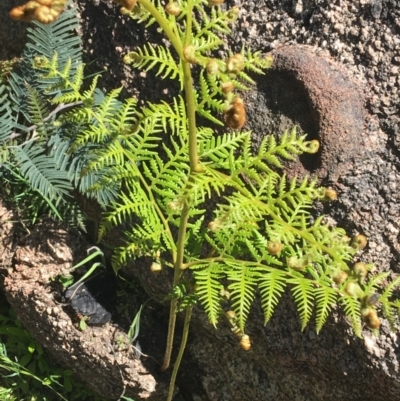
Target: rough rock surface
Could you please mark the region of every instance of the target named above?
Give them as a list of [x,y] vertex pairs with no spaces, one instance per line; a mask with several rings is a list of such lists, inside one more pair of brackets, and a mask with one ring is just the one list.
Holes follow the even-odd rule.
[[[288,169],[289,176],[301,176],[308,173],[317,174],[320,179],[334,183],[349,169],[350,164],[360,153],[363,147],[360,132],[364,127],[366,117],[364,93],[360,84],[350,77],[344,67],[316,48],[308,45],[284,45],[276,48],[272,53],[274,59],[271,71],[268,72],[267,82],[260,82],[259,88],[264,87],[271,92],[271,100],[276,102],[277,108],[282,111],[287,106],[288,114],[308,135],[309,139],[318,139],[321,147],[317,155],[304,155],[300,163],[291,163]],[[301,98],[301,102],[307,110],[300,113],[298,109],[293,108],[293,100],[285,94],[286,100],[280,98],[275,92],[280,89],[291,86],[293,91]],[[310,130],[304,129],[306,124]],[[249,102],[250,106],[255,103]]]
[[10,20],[8,13],[13,7],[21,4],[21,0],[2,0],[0,3],[0,60],[6,60],[11,59],[14,57],[20,56],[25,45],[27,36],[27,32],[26,32],[28,25],[23,25],[16,21]]
[[[109,399],[116,399],[125,394],[136,399],[157,400],[165,396],[165,385],[157,383],[156,378],[145,368],[132,347],[126,333],[116,326],[109,324],[97,327],[88,326],[83,332],[73,320],[68,312],[68,304],[62,302],[61,294],[53,284],[56,277],[61,274],[67,274],[75,262],[85,256],[84,248],[88,246],[80,234],[73,231],[68,232],[53,221],[46,221],[37,225],[34,230],[20,239],[14,253],[13,267],[4,281],[5,291],[9,302],[25,326],[53,357],[57,362],[71,370],[94,391]],[[4,230],[1,240],[9,237]]]
[[[346,155],[344,164],[336,163],[333,170],[321,171],[321,177],[331,179],[341,198],[325,211],[352,234],[359,232],[368,235],[369,243],[361,258],[376,262],[376,268],[383,271],[392,270],[399,273],[400,231],[399,158],[400,142],[399,93],[400,85],[400,3],[396,0],[261,0],[235,1],[227,0],[227,6],[240,5],[241,14],[230,44],[239,51],[243,44],[267,52],[275,51],[279,55],[287,49],[300,49],[299,45],[308,45],[319,58],[350,78],[351,86],[362,88],[366,102],[367,119],[358,127],[348,129],[355,138],[336,141],[334,158],[340,156],[340,145]],[[364,340],[355,339],[339,313],[329,320],[318,337],[310,325],[302,334],[291,299],[287,297],[280,304],[276,314],[265,329],[261,324],[261,313],[255,306],[247,329],[253,340],[253,349],[247,353],[238,348],[236,340],[224,325],[217,331],[209,327],[200,311],[195,315],[184,363],[178,381],[179,391],[185,400],[202,401],[249,400],[342,401],[355,400],[394,401],[400,399],[399,340],[398,333],[390,333],[385,321],[379,337],[373,337],[366,331]],[[148,85],[151,74],[139,74],[120,64],[121,56],[133,47],[136,41],[157,41],[155,32],[143,34],[140,27],[119,14],[116,7],[109,1],[79,1],[87,61],[95,59],[91,66],[92,71],[107,70],[109,74],[101,81],[105,88],[115,87],[124,84],[126,93],[154,99],[158,96],[168,97],[172,90],[163,86]],[[248,127],[254,131],[255,143],[265,133],[277,133],[297,123],[300,130],[316,137],[326,130],[315,114],[315,101],[310,100],[310,90],[293,82],[311,78],[297,66],[294,73],[287,56],[271,71],[257,81],[257,91],[248,95]],[[327,151],[321,154],[321,169],[329,156]],[[84,379],[92,372],[83,369],[78,372]],[[315,167],[304,162],[305,168],[312,172]],[[316,76],[316,85],[325,78]],[[28,328],[34,332],[39,330],[32,325]],[[148,287],[157,289],[152,281]]]

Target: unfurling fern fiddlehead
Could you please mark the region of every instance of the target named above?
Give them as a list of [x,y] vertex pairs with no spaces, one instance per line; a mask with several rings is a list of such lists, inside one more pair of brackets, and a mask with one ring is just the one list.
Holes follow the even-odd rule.
[[[266,324],[285,290],[291,291],[300,316],[302,330],[314,313],[318,333],[333,307],[339,303],[350,320],[355,333],[360,337],[363,323],[374,331],[381,325],[376,312],[377,291],[384,284],[388,285],[379,298],[384,315],[393,325],[400,303],[390,299],[400,280],[387,273],[372,275],[370,265],[353,263],[358,250],[366,245],[362,235],[351,241],[342,229],[330,226],[322,217],[311,219],[310,211],[315,200],[334,199],[336,195],[331,189],[319,188],[313,179],[290,180],[282,173],[283,161],[293,159],[302,152],[318,152],[318,143],[297,135],[295,130],[283,134],[278,142],[273,136],[266,136],[256,152],[252,151],[250,132],[240,131],[246,122],[246,107],[239,93],[253,83],[249,72],[260,73],[271,64],[271,58],[245,49],[222,60],[213,56],[222,43],[220,36],[228,34],[239,12],[237,7],[227,10],[219,6],[224,1],[192,0],[169,1],[165,8],[159,0],[118,1],[124,14],[148,25],[157,23],[171,46],[148,43],[124,56],[124,62],[146,70],[155,69],[157,75],[177,81],[185,95],[139,109],[134,99],[117,101],[119,91],[115,90],[97,102],[91,100],[95,94],[95,82],[85,93],[80,90],[81,80],[69,81],[66,74],[58,71],[56,57],[42,66],[53,80],[58,77],[59,88],[69,89],[53,99],[54,103],[78,102],[82,104],[59,118],[64,122],[84,124],[74,141],[71,152],[88,147],[92,150],[83,170],[85,174],[98,174],[91,190],[107,189],[112,183],[118,190],[100,227],[100,237],[115,226],[130,222],[126,234],[127,244],[115,250],[113,265],[116,271],[130,259],[145,255],[153,257],[157,266],[173,266],[174,276],[167,347],[162,370],[169,367],[177,311],[186,309],[184,336],[172,376],[169,401],[172,397],[174,382],[185,345],[193,305],[198,301],[204,308],[211,323],[216,326],[222,315],[226,317],[244,349],[250,349],[251,343],[245,328],[251,305],[256,297],[260,298]],[[224,298],[229,298],[231,310],[225,312],[221,305]],[[215,133],[215,125],[228,127],[225,133]],[[211,214],[206,208],[211,199],[216,206]]]

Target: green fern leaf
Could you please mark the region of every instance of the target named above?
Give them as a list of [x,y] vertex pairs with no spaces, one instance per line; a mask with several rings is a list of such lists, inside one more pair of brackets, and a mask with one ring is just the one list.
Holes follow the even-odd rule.
[[333,305],[335,305],[337,301],[337,294],[335,290],[329,286],[329,283],[323,283],[319,286],[314,288],[314,293],[316,304],[316,331],[318,335],[327,318],[329,314],[332,309]]
[[400,312],[400,303],[398,300],[391,303],[390,299],[393,295],[393,292],[400,287],[400,276],[395,278],[395,279],[385,286],[384,290],[380,296],[379,299],[382,305],[382,310],[384,317],[388,320],[392,330],[396,330],[396,316],[399,316]]
[[345,313],[347,317],[350,321],[354,332],[357,336],[361,338],[362,336],[361,314],[360,309],[360,303],[358,299],[343,293],[339,299],[339,301],[342,306]]
[[169,49],[164,46],[154,46],[149,43],[133,52],[128,53],[125,57],[126,61],[131,63],[136,68],[140,68],[148,71],[153,68],[157,67],[157,71],[156,76],[160,75],[162,79],[168,78],[173,80],[178,77],[181,83],[181,88],[182,90],[183,80],[182,72]]
[[264,316],[264,324],[267,324],[271,318],[278,303],[286,287],[287,283],[287,279],[286,272],[276,269],[269,269],[266,271],[262,270],[259,282],[259,286],[261,297],[261,303]]
[[315,289],[311,281],[299,275],[298,277],[286,280],[288,284],[292,284],[291,291],[294,297],[295,303],[300,315],[301,326],[301,330],[304,330],[312,315],[314,303],[314,293]]
[[227,278],[230,283],[228,286],[229,291],[231,295],[230,299],[232,303],[232,308],[235,312],[238,318],[238,324],[240,329],[244,332],[245,324],[253,301],[255,296],[255,292],[257,284],[257,280],[259,277],[259,273],[256,269],[248,267],[246,264],[237,264],[229,261],[225,261],[228,267],[227,270]]
[[230,165],[230,157],[232,153],[242,145],[244,138],[248,136],[248,132],[240,132],[238,133],[228,133],[221,135],[217,136],[213,136],[200,141],[199,146],[199,154],[202,160],[210,160],[215,163],[215,166],[226,168]]
[[369,280],[367,285],[365,287],[365,293],[369,294],[370,293],[371,293],[379,287],[380,287],[382,283],[386,282],[386,281],[390,274],[390,272],[383,272],[375,275]]
[[223,268],[221,264],[212,263],[206,266],[202,265],[194,265],[191,267],[196,283],[196,291],[200,302],[203,306],[210,322],[215,327],[216,327],[221,310],[220,299],[220,291],[222,286],[220,280],[224,277]]

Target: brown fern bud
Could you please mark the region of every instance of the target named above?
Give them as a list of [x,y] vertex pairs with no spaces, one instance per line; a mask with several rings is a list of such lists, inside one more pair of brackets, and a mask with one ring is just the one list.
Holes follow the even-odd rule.
[[49,64],[49,60],[46,57],[42,56],[36,56],[33,60],[33,68],[44,68]]
[[268,241],[267,248],[268,252],[272,255],[276,255],[280,253],[282,251],[283,247],[282,243],[281,243],[278,241]]
[[58,18],[59,14],[60,13],[53,9],[46,6],[40,6],[35,9],[34,14],[36,20],[44,24],[48,24],[53,22]]
[[235,22],[237,19],[239,15],[239,11],[240,11],[238,6],[234,6],[225,13],[225,14],[228,18],[231,23]]
[[343,243],[345,243],[345,244],[350,242],[351,238],[346,235],[342,236],[344,237],[341,237],[340,241]]
[[230,299],[231,295],[229,291],[223,287],[222,287],[219,292],[219,295],[224,298],[228,300]]
[[219,5],[223,4],[225,0],[209,0],[209,5],[211,6],[215,5]]
[[9,12],[9,15],[12,19],[17,20],[24,20],[25,14],[24,7],[22,6],[18,6],[14,8]]
[[34,1],[29,1],[23,6],[26,13],[33,11],[41,5],[38,2]]
[[165,9],[166,13],[173,16],[177,16],[181,13],[181,9],[179,5],[175,2],[171,2],[173,3],[168,3],[165,7]]
[[329,187],[325,189],[324,196],[324,200],[329,201],[333,201],[337,200],[338,196],[337,192],[333,189],[333,188]]
[[241,336],[240,343],[240,347],[246,351],[250,350],[251,348],[251,344],[250,337],[247,335],[245,334]]
[[354,263],[353,270],[355,274],[358,278],[360,283],[362,284],[364,281],[368,273],[368,270],[366,264],[361,262]]
[[223,226],[222,221],[218,218],[214,220],[208,223],[208,229],[213,232],[215,232],[222,228]]
[[314,154],[318,152],[320,147],[320,144],[318,140],[312,140],[308,142],[307,147],[307,153],[312,154]]
[[115,2],[120,5],[126,9],[130,11],[136,6],[137,2],[137,0],[112,0]]
[[307,260],[304,258],[299,258],[295,256],[290,256],[292,257],[287,258],[287,266],[294,270],[301,271],[305,269],[307,265]]
[[235,325],[232,329],[231,327],[232,334],[233,333],[236,337],[241,338],[241,337],[243,334],[239,327]]
[[53,0],[36,0],[36,2],[43,6],[51,6],[53,2]]
[[53,0],[51,6],[51,8],[59,13],[61,13],[63,10],[67,2],[67,0]]
[[354,248],[361,250],[362,249],[366,246],[367,242],[367,237],[361,234],[359,234],[354,237],[351,244],[353,247]]
[[230,310],[226,312],[226,316],[227,318],[230,322],[235,321],[236,321],[237,317],[236,318],[236,313],[234,311]]
[[169,210],[174,212],[181,211],[183,207],[183,204],[182,199],[176,198],[168,203],[167,206]]
[[227,72],[236,74],[243,70],[244,66],[244,57],[240,54],[235,54],[228,59],[226,63],[226,68]]
[[364,321],[368,328],[375,330],[379,329],[381,322],[375,310],[371,308],[366,308],[361,311],[361,313]]
[[215,75],[218,73],[219,69],[219,67],[217,61],[213,59],[212,59],[208,61],[206,65],[206,69],[207,73],[211,75]]
[[347,294],[353,297],[359,298],[359,299],[363,298],[364,294],[364,293],[361,288],[356,282],[350,281],[346,283],[344,290]]
[[196,64],[197,62],[196,56],[195,54],[196,50],[195,46],[191,45],[187,45],[189,46],[185,46],[183,50],[183,56],[185,60],[186,61],[192,64]]
[[230,128],[237,129],[241,129],[244,125],[246,121],[246,112],[243,100],[239,97],[235,97],[233,101],[230,105],[225,112],[225,119],[226,123]]
[[229,81],[222,84],[221,88],[223,93],[226,95],[232,92],[233,92],[234,88],[235,88],[233,83]]
[[338,270],[333,274],[332,278],[335,283],[339,285],[344,283],[347,279],[348,277],[348,273],[344,271],[340,270]]

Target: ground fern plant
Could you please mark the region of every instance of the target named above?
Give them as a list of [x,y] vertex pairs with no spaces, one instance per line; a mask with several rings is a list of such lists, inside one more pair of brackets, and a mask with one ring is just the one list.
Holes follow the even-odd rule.
[[[244,48],[239,53],[229,53],[222,59],[215,56],[224,43],[222,36],[228,35],[240,11],[238,7],[228,9],[218,0],[186,0],[174,1],[144,0],[119,0],[122,14],[148,26],[156,23],[169,44],[143,44],[124,56],[123,61],[138,69],[154,70],[161,79],[176,80],[182,92],[169,100],[139,107],[135,98],[119,100],[120,88],[105,94],[96,89],[97,78],[83,91],[83,65],[71,75],[72,62],[60,67],[58,54],[34,59],[34,65],[43,72],[41,79],[49,82],[46,92],[55,94],[50,102],[54,105],[71,105],[66,112],[57,116],[56,124],[66,127],[79,127],[71,137],[68,155],[86,154],[81,170],[81,178],[92,177],[84,189],[101,197],[106,210],[99,232],[100,239],[117,225],[125,228],[126,244],[116,249],[111,261],[116,272],[131,259],[147,255],[153,258],[152,270],[174,269],[168,338],[162,370],[169,368],[177,312],[185,310],[185,322],[181,345],[173,371],[169,397],[171,401],[176,376],[186,343],[192,310],[197,302],[203,307],[211,324],[216,326],[222,317],[226,317],[244,349],[251,348],[250,336],[246,333],[246,324],[252,303],[259,298],[266,323],[270,320],[283,293],[290,290],[299,313],[302,330],[314,315],[318,333],[335,305],[340,305],[351,324],[356,335],[361,336],[363,324],[375,331],[380,325],[375,305],[382,305],[382,311],[394,326],[400,302],[391,298],[400,278],[393,279],[389,273],[372,274],[370,265],[355,261],[357,252],[365,246],[366,238],[360,234],[351,240],[341,228],[330,226],[323,217],[311,218],[313,201],[335,198],[334,191],[319,187],[313,178],[288,179],[283,172],[283,163],[305,152],[318,152],[318,143],[297,135],[295,129],[282,134],[279,140],[269,135],[265,136],[257,151],[253,151],[250,131],[242,131],[246,121],[246,105],[240,94],[254,84],[251,74],[260,73],[271,65],[272,58]],[[223,308],[229,298],[230,311]]]

